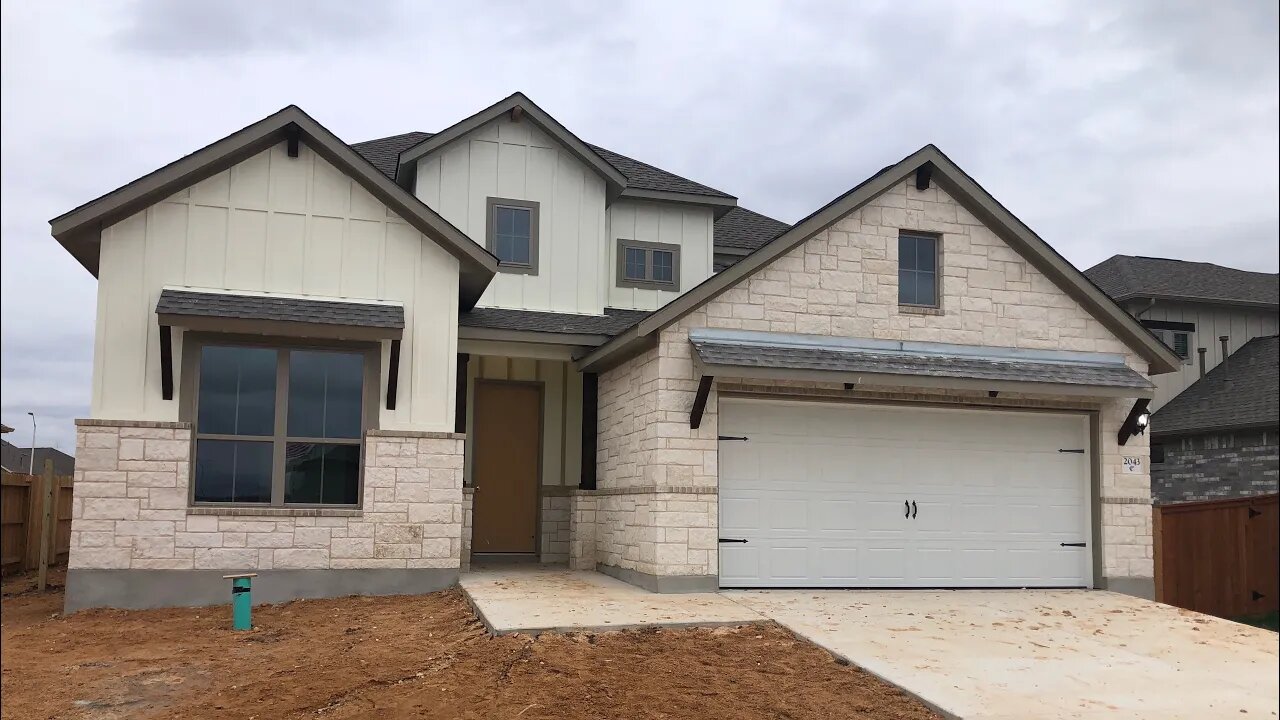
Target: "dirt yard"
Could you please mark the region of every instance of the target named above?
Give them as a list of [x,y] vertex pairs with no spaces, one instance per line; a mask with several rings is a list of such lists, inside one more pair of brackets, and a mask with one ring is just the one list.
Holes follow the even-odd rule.
[[254,609],[255,630],[240,634],[230,630],[229,607],[143,611],[88,611],[62,617],[60,588],[39,595],[28,578],[4,581],[0,635],[0,713],[5,719],[70,718],[101,720],[184,717],[191,720],[249,718],[629,718],[791,718],[932,718],[937,716],[898,690],[769,624],[712,630],[634,631],[593,634],[489,637],[457,590],[432,595],[304,601]]

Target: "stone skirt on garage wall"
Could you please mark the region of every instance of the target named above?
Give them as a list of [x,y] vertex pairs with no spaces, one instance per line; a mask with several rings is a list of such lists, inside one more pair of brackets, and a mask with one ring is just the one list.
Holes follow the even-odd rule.
[[66,600],[66,611],[99,606],[128,608],[228,603],[230,590],[221,575],[237,572],[258,572],[253,598],[259,602],[353,594],[391,594],[435,591],[456,583],[462,550],[463,497],[462,488],[463,434],[372,430],[366,434],[362,504],[354,509],[231,508],[191,507],[189,500],[192,431],[188,423],[93,420],[77,420],[77,461]]

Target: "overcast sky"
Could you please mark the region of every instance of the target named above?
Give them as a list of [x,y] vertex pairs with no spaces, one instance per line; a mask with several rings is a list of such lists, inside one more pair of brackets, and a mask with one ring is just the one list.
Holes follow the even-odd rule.
[[74,450],[72,419],[88,413],[96,282],[50,238],[47,220],[295,102],[349,143],[408,131],[441,129],[519,89],[584,139],[735,194],[743,206],[792,222],[925,143],[935,143],[1059,251],[1083,269],[1116,253],[1166,256],[1274,272],[1278,263],[1278,23],[1276,2],[880,2],[665,2],[497,3],[287,2],[154,0],[128,3],[3,2],[0,406],[20,445],[29,442],[29,410],[40,416],[40,443]]

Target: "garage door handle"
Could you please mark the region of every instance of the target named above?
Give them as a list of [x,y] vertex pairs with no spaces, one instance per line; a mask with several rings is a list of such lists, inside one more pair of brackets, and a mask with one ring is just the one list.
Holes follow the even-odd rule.
[[1070,543],[1064,542],[1059,544],[1062,547],[1085,547],[1086,543],[1082,542],[1078,542]]
[[909,501],[904,500],[904,518],[910,518],[911,514],[910,504]]
[[727,538],[718,538],[718,543],[746,543],[749,541],[747,539]]
[[914,520],[918,513],[918,509],[915,501],[911,501],[912,514],[911,516]]

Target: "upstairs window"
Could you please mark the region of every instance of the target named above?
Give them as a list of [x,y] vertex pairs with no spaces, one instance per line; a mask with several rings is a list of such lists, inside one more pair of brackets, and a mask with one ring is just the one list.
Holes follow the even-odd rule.
[[539,206],[538,202],[489,197],[488,201],[487,236],[487,247],[499,260],[499,271],[537,275],[538,257]]
[[899,266],[899,304],[907,306],[939,308],[938,273],[939,236],[920,233],[900,232],[898,258]]
[[243,504],[265,506],[358,506],[362,444],[368,405],[366,376],[376,359],[370,352],[303,348],[276,348],[246,345],[208,344],[198,348],[195,363],[195,440],[192,499],[197,504]]
[[1159,339],[1176,354],[1186,362],[1191,362],[1191,337],[1194,332],[1195,325],[1191,323],[1143,320],[1142,324],[1146,327]]
[[619,239],[617,248],[618,264],[617,286],[622,287],[647,288],[674,291],[679,291],[679,259],[680,249],[679,245]]

